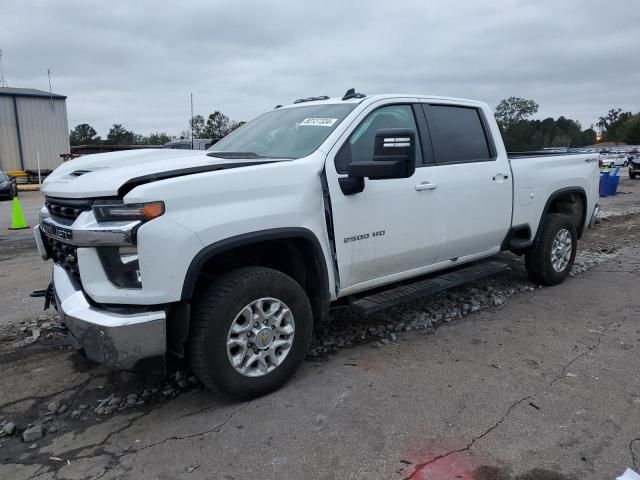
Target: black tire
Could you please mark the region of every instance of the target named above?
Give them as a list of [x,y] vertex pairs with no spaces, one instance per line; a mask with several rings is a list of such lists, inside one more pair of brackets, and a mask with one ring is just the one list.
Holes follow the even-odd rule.
[[12,199],[18,197],[18,192],[17,185],[15,184],[13,184],[12,188],[11,188],[9,197]]
[[[287,382],[304,358],[310,344],[313,326],[313,317],[311,307],[305,291],[294,279],[279,271],[261,267],[246,267],[228,272],[198,293],[193,302],[191,313],[191,332],[189,344],[189,354],[190,362],[195,374],[207,388],[231,398],[248,399],[264,395],[277,389]],[[227,336],[230,328],[236,317],[244,307],[256,300],[265,297],[270,297],[278,299],[285,303],[293,315],[295,326],[292,345],[285,359],[274,370],[260,377],[251,377],[243,375],[232,366],[227,353]]]
[[609,166],[611,169],[615,168],[615,163],[613,162],[612,161],[609,165]]
[[[525,265],[529,278],[534,282],[544,285],[555,285],[563,282],[569,274],[572,266],[574,262],[577,249],[577,233],[576,228],[570,217],[562,214],[552,213],[546,215],[544,220],[537,235],[533,245],[528,249],[525,255]],[[552,249],[554,240],[559,232],[564,229],[568,230],[572,241],[570,258],[567,264],[562,271],[556,271],[553,266],[552,261]]]
[[624,161],[623,166],[624,167],[626,168],[629,164],[629,163],[628,161]]

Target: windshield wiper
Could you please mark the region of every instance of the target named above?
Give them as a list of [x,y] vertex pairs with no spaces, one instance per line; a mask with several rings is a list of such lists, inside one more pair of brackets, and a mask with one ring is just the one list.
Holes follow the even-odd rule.
[[246,159],[265,158],[269,158],[257,154],[254,152],[241,152],[219,151],[212,151],[208,153],[207,152],[207,156],[214,157],[229,159]]

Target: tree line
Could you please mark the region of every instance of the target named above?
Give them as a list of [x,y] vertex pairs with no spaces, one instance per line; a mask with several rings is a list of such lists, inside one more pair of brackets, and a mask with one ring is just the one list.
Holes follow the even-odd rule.
[[[507,151],[524,151],[539,150],[546,147],[582,147],[594,144],[598,141],[604,141],[640,145],[640,113],[623,112],[621,108],[615,108],[599,118],[597,124],[584,129],[578,121],[561,116],[556,119],[550,117],[542,120],[533,120],[529,118],[538,111],[539,105],[533,100],[516,97],[509,97],[498,104],[495,110],[495,116],[501,131]],[[161,145],[176,139],[190,139],[193,131],[193,138],[220,139],[246,122],[232,120],[225,114],[216,110],[205,119],[202,115],[195,115],[190,120],[190,130],[185,130],[178,136],[172,136],[164,132],[154,132],[146,136],[141,135],[127,129],[121,124],[113,124],[106,137],[102,139],[90,124],[78,124],[70,133],[70,145],[104,144],[109,145]],[[600,135],[595,131],[597,126]]]
[[127,129],[121,124],[113,124],[104,140],[91,125],[85,123],[75,126],[70,132],[69,140],[72,146],[85,145],[162,145],[175,139],[190,139],[193,131],[193,138],[220,139],[246,122],[242,121],[238,122],[230,119],[227,115],[219,111],[215,111],[208,116],[206,121],[202,115],[195,115],[190,121],[191,130],[183,130],[179,136],[173,136],[163,132],[154,132],[146,136],[139,134]]
[[561,116],[556,119],[550,117],[542,120],[534,120],[528,119],[537,112],[539,107],[535,101],[517,97],[510,97],[501,101],[495,109],[495,116],[501,131],[507,151],[524,151],[539,150],[546,147],[582,147],[605,141],[630,144],[640,144],[640,113],[623,112],[620,108],[610,110],[605,116],[600,117],[596,125],[600,133],[599,137],[593,125],[584,130],[578,121]]

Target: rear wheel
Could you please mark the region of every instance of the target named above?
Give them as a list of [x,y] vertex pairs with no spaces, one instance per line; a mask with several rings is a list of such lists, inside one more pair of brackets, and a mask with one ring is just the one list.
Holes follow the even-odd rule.
[[623,166],[623,167],[627,167],[629,164],[629,162],[628,161],[624,161]]
[[612,170],[615,166],[615,162],[611,162],[609,165],[609,166]]
[[279,271],[260,267],[248,267],[229,272],[203,290],[194,300],[192,312],[192,330],[189,348],[191,365],[194,371],[206,387],[216,390],[229,397],[248,399],[263,395],[279,388],[290,378],[303,360],[310,343],[313,323],[311,307],[305,292],[295,280]]
[[553,213],[546,215],[540,230],[534,243],[525,254],[525,264],[527,272],[531,280],[539,284],[548,285],[555,285],[564,281],[570,272],[574,261],[577,248],[577,234],[575,226],[569,216]]

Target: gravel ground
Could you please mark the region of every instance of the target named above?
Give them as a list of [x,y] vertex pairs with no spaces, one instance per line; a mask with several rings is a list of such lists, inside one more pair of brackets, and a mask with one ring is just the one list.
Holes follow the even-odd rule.
[[[400,332],[419,331],[424,334],[432,333],[443,324],[461,319],[472,313],[483,310],[504,308],[511,297],[521,292],[533,291],[541,287],[529,281],[523,267],[523,258],[510,254],[503,254],[499,257],[512,267],[507,273],[478,281],[428,297],[395,307],[369,317],[364,317],[345,307],[334,307],[326,320],[316,325],[307,361],[317,362],[343,349],[369,343],[373,349],[395,343]],[[20,437],[22,446],[12,443],[16,455],[45,436],[75,429],[74,425],[95,423],[126,410],[136,411],[152,409],[185,391],[202,388],[197,379],[187,370],[178,370],[160,384],[150,384],[130,374],[107,371],[79,358],[80,369],[96,369],[90,380],[101,384],[97,388],[75,389],[71,394],[58,397],[47,396],[22,412],[0,411],[0,448],[6,437]],[[637,229],[632,229],[640,220],[633,214],[640,213],[640,208],[630,205],[608,207],[604,204],[601,225],[588,232],[580,243],[571,276],[579,275],[602,263],[614,260],[623,244],[637,243]],[[71,349],[66,340],[66,332],[54,310],[32,319],[0,325],[0,356],[12,357],[21,349],[36,352],[46,348]]]

